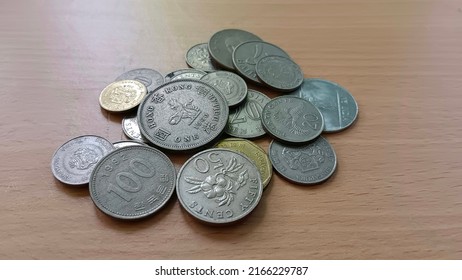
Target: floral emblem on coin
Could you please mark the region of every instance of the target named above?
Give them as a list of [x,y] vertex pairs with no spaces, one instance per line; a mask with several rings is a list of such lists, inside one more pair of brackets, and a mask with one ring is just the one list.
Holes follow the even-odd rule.
[[195,194],[201,192],[209,199],[215,199],[219,206],[227,205],[228,207],[234,200],[234,196],[239,189],[246,184],[249,178],[247,170],[241,171],[243,165],[237,163],[236,157],[232,157],[226,168],[221,168],[221,170],[215,174],[207,176],[206,178],[202,180],[194,177],[185,177],[186,182],[195,185],[186,191],[190,193]]
[[283,149],[282,154],[283,159],[285,160],[291,169],[295,170],[299,170],[302,172],[306,172],[318,169],[320,165],[325,161],[325,153],[317,144],[303,151],[293,150],[286,148]]
[[84,170],[87,169],[94,164],[96,164],[99,160],[98,154],[94,151],[88,148],[78,148],[71,157],[70,159],[69,166],[72,168],[76,168],[80,170]]

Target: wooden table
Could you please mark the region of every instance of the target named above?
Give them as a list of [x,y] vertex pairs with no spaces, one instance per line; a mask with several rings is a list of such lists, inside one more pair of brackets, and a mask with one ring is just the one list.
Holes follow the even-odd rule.
[[[286,259],[453,259],[462,258],[462,1],[437,0],[433,1],[342,1],[273,0],[243,1],[3,1],[0,5],[0,138],[0,257],[6,259]],[[184,56],[189,47],[208,40],[213,33],[227,27],[247,30],[285,49],[302,68],[306,77],[318,77],[334,81],[347,88],[359,103],[360,114],[354,126],[340,133],[326,135],[338,155],[338,170],[328,182],[314,187],[293,185],[275,174],[258,207],[243,223],[227,227],[210,227],[199,223],[182,209],[176,197],[160,212],[151,218],[137,222],[124,222],[107,217],[92,204],[87,187],[75,188],[55,181],[50,169],[51,156],[60,145],[69,139],[84,134],[96,134],[113,141],[125,139],[121,129],[121,115],[110,114],[100,108],[98,101],[100,91],[124,71],[141,67],[152,67],[163,73],[186,67]],[[192,155],[170,155],[177,168]],[[266,149],[270,141],[268,136],[255,141]],[[278,96],[274,92],[263,90],[271,97]]]

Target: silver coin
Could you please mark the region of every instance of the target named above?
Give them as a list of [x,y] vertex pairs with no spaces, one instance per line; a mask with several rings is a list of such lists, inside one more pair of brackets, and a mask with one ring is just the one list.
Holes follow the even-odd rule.
[[248,41],[250,42],[245,42],[236,47],[232,55],[232,60],[237,71],[241,75],[245,78],[258,84],[261,84],[261,82],[258,78],[256,71],[256,65],[258,61],[264,57],[271,55],[276,55],[285,57],[290,58],[286,52],[280,48],[272,44],[266,42],[258,41]]
[[290,94],[302,98],[309,101],[319,109],[323,116],[325,124],[324,129],[325,132],[335,132],[343,130],[353,124],[358,115],[358,106],[356,101],[352,95],[345,89],[339,85],[330,81],[319,79],[304,79],[304,81],[299,89]]
[[126,80],[135,80],[140,82],[146,86],[148,92],[152,91],[156,88],[164,83],[164,78],[162,74],[157,71],[153,69],[145,68],[142,68],[138,69],[134,69],[127,72],[117,77],[115,81]]
[[266,85],[276,90],[280,91],[289,92],[294,90],[298,88],[302,83],[304,78],[302,71],[298,65],[290,59],[285,57],[279,56],[274,56],[272,55],[264,57],[257,62],[256,68],[256,72],[259,79]]
[[194,217],[202,221],[213,224],[224,224],[238,221],[251,213],[253,209],[257,206],[261,198],[263,189],[260,175],[256,166],[249,158],[238,152],[226,149],[219,148],[215,148],[200,152],[189,159],[183,166],[178,174],[176,191],[180,202],[184,209]]
[[262,93],[248,88],[248,93],[245,101],[238,107],[230,111],[228,121],[224,131],[229,135],[241,138],[253,138],[261,136],[266,133],[263,128],[261,120],[263,108],[271,99]]
[[101,137],[92,135],[84,135],[72,139],[65,143],[57,149],[52,158],[51,165],[52,172],[56,179],[57,179],[63,183],[71,185],[80,185],[88,183],[92,171],[100,160],[106,155],[113,151],[114,147],[111,142]]
[[320,183],[328,179],[335,171],[337,164],[337,160],[335,152],[327,140],[321,136],[320,136],[313,141],[303,146],[289,146],[273,140],[270,144],[269,149],[269,155],[271,163],[278,173],[290,181],[300,184],[315,184]]
[[201,80],[213,86],[221,92],[225,98],[227,102],[229,107],[235,106],[241,103],[245,98],[247,94],[247,87],[246,82],[242,78],[235,74],[231,72],[225,71],[217,71],[215,72],[209,73],[201,78]]
[[137,116],[131,116],[129,117],[125,117],[122,121],[122,127],[123,131],[127,137],[133,140],[145,142],[146,141],[142,136],[139,127],[138,123]]
[[315,138],[321,134],[324,126],[324,121],[322,115],[316,107],[307,100],[291,96],[282,96],[273,99],[266,104],[262,112],[262,123],[265,130],[273,137],[281,141],[291,143],[305,143]]
[[213,35],[208,42],[209,52],[213,60],[221,66],[226,69],[231,70],[235,69],[232,59],[232,55],[235,48],[240,44],[244,42],[251,41],[262,41],[259,37],[253,34],[246,31],[235,29],[226,29],[218,32]]
[[191,67],[195,69],[200,70],[207,72],[211,72],[219,70],[219,69],[212,60],[208,48],[208,43],[202,43],[194,46],[189,49],[186,54],[186,63]]
[[206,72],[200,70],[194,69],[179,69],[181,70],[177,70],[170,73],[165,76],[165,81],[166,83],[174,80],[185,79],[189,79],[200,80],[203,76],[207,74]]
[[191,80],[180,80],[167,83],[157,89],[152,93],[147,96],[139,107],[138,114],[138,122],[142,135],[150,142],[156,146],[170,150],[192,150],[207,144],[216,139],[222,132],[228,119],[229,111],[226,101],[222,95],[217,89],[201,81]]
[[169,158],[164,154],[158,150],[147,146],[132,146],[118,149],[103,158],[92,172],[89,186],[91,198],[97,207],[106,214],[116,218],[125,219],[135,219],[145,217],[154,213],[164,206],[171,197],[174,191],[176,178],[175,169]]
[[146,144],[138,141],[122,140],[123,141],[118,141],[113,143],[113,145],[115,149],[119,149],[124,147],[135,146],[146,146]]

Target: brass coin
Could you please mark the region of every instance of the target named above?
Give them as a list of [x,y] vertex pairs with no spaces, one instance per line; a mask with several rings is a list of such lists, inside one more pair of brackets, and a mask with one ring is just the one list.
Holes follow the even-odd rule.
[[122,81],[117,81],[110,84],[102,90],[99,98],[100,106],[104,109],[108,111],[115,112],[121,112],[129,110],[134,108],[139,105],[147,93],[147,88],[140,82],[133,80],[120,80]]
[[240,152],[242,153],[255,163],[259,172],[261,176],[263,188],[266,188],[270,181],[272,177],[272,166],[268,156],[264,150],[259,146],[252,142],[248,140],[237,138],[226,138],[215,144],[215,148],[225,148]]

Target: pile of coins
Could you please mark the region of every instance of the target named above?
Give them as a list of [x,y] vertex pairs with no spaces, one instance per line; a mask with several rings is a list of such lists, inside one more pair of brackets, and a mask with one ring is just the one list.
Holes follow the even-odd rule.
[[[122,128],[127,137],[133,140],[112,143],[99,136],[87,135],[75,138],[62,145],[53,156],[51,166],[54,176],[61,182],[71,185],[89,184],[91,199],[101,211],[113,217],[123,219],[137,219],[152,215],[168,202],[175,190],[182,207],[198,220],[212,224],[227,224],[239,221],[250,213],[258,204],[272,176],[272,166],[282,177],[299,184],[315,184],[325,181],[334,173],[337,163],[336,155],[332,147],[320,133],[344,130],[353,123],[358,113],[357,103],[348,91],[334,83],[319,79],[305,79],[300,67],[281,48],[263,41],[252,33],[235,29],[227,29],[215,33],[207,43],[195,45],[186,52],[186,63],[193,68],[176,70],[164,76],[155,70],[146,68],[131,70],[118,77],[102,91],[99,98],[100,106],[111,113],[131,112],[137,107],[137,115],[127,115],[122,122]],[[166,153],[181,152],[193,153],[177,173]],[[247,81],[285,94],[273,99],[258,91],[247,88]],[[250,139],[262,136],[267,133],[274,139],[270,144],[268,154]],[[224,133],[236,138],[221,139]]]

